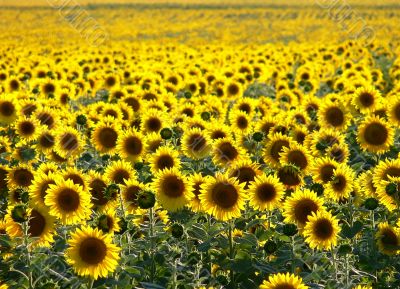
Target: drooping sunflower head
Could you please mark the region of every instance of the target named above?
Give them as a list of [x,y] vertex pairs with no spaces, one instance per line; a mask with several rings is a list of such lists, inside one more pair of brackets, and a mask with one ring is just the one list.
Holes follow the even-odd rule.
[[180,209],[184,207],[192,197],[192,193],[190,192],[187,178],[181,175],[181,173],[177,169],[173,168],[171,169],[165,169],[157,173],[156,179],[153,183],[153,188],[156,193],[156,196],[158,201],[162,207],[169,211],[175,211]]
[[309,287],[304,284],[301,278],[293,274],[287,273],[285,274],[281,273],[277,273],[279,274],[274,274],[269,276],[268,281],[266,280],[263,281],[263,285],[262,283],[259,288],[262,289],[308,289]]
[[400,242],[400,233],[398,229],[391,226],[386,222],[378,224],[378,231],[375,236],[379,250],[380,251],[384,254],[389,255],[393,255],[398,254],[399,250]]
[[360,125],[358,129],[357,140],[363,150],[374,153],[381,154],[389,150],[394,142],[394,132],[393,128],[390,124],[378,117],[374,116],[370,116],[365,119]]
[[243,185],[240,185],[236,179],[231,178],[226,174],[217,173],[217,175],[213,178],[209,178],[202,188],[200,196],[201,204],[205,211],[219,220],[225,221],[235,217],[239,217],[241,214],[241,210],[243,210],[246,197],[243,192]]
[[80,228],[71,234],[70,240],[68,241],[69,247],[66,251],[66,260],[73,268],[76,273],[81,276],[87,276],[96,280],[100,277],[107,277],[108,274],[113,272],[118,266],[120,248],[113,244],[111,235],[102,233],[100,230],[85,226]]
[[283,215],[285,218],[285,222],[290,223],[295,223],[302,227],[306,224],[308,218],[312,213],[320,210],[324,210],[323,204],[323,200],[317,196],[316,192],[306,189],[304,190],[299,190],[295,191],[292,195],[285,200],[283,209]]

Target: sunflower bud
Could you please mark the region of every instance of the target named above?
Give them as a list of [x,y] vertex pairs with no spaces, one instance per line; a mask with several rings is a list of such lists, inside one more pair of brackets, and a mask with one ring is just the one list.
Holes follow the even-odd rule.
[[143,162],[136,162],[134,165],[135,170],[141,170],[142,169],[144,165]]
[[141,209],[148,209],[152,208],[155,204],[155,196],[152,192],[148,191],[145,191],[138,195],[138,204]]
[[294,224],[285,224],[283,227],[283,231],[284,235],[285,235],[289,237],[291,237],[295,235],[298,231],[297,226]]
[[206,121],[210,119],[211,118],[211,114],[208,112],[202,112],[201,114],[201,118]]
[[101,215],[98,219],[97,227],[105,233],[109,233],[109,232],[111,228],[110,228],[107,215]]
[[352,253],[352,248],[351,246],[347,244],[344,244],[340,246],[338,250],[338,254],[341,255],[347,255]]
[[184,94],[184,96],[186,99],[190,99],[192,97],[192,93],[190,91],[186,91]]
[[78,124],[83,126],[86,125],[87,121],[87,120],[86,116],[81,114],[82,115],[78,115],[76,118],[77,125]]
[[182,237],[183,233],[184,233],[183,228],[183,226],[177,223],[175,223],[171,225],[170,230],[171,233],[173,237],[178,238]]
[[114,199],[114,198],[119,192],[119,186],[117,184],[111,183],[105,190],[105,198],[107,198],[109,200]]
[[255,132],[252,137],[252,139],[256,142],[260,142],[262,141],[264,136],[262,132]]
[[365,201],[364,206],[365,208],[369,210],[375,210],[378,206],[379,205],[378,200],[377,200],[374,198],[369,198]]
[[165,140],[171,139],[173,135],[173,131],[169,128],[163,128],[160,132],[161,137]]
[[14,207],[11,212],[11,216],[14,221],[18,223],[21,223],[27,221],[27,216],[26,207],[23,205],[18,205]]
[[393,183],[391,183],[387,185],[385,189],[387,194],[389,195],[393,195],[397,193],[398,192],[398,188],[397,184]]
[[278,248],[277,243],[271,240],[267,241],[264,245],[264,251],[268,254],[273,254]]

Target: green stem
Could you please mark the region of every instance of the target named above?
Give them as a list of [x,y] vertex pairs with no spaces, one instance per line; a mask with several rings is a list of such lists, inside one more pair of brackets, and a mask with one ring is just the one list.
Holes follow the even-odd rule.
[[[228,225],[229,231],[229,255],[231,263],[233,262],[234,256],[234,245],[232,231],[233,223],[231,222],[230,221]],[[236,288],[236,286],[234,278],[234,273],[232,267],[230,270],[230,276],[232,287],[232,288]]]
[[337,272],[338,274],[337,270],[338,270],[336,261],[336,257],[335,252],[333,246],[331,248],[331,253],[332,261],[334,268],[335,279],[337,280],[337,274],[338,276]]
[[29,250],[29,244],[28,221],[27,221],[22,224],[24,233],[24,245],[26,252],[27,266],[28,272],[27,277],[28,275],[28,283],[29,289],[33,289],[34,287],[33,280],[33,276],[31,268],[31,256]]
[[150,247],[151,253],[150,251],[151,259],[150,278],[150,282],[153,283],[154,281],[155,271],[154,250],[155,252],[154,243],[154,213],[153,208],[150,208],[149,211],[149,225],[150,233],[149,231],[150,243]]
[[88,289],[92,289],[94,284],[94,279],[90,278],[88,282]]
[[292,246],[291,251],[291,273],[295,274],[295,243],[294,236],[292,236],[291,239],[291,248]]

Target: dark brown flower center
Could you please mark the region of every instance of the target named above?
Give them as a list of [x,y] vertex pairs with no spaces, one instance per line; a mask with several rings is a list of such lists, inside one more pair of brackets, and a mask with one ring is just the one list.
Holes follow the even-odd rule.
[[185,185],[183,181],[175,175],[171,175],[164,178],[163,182],[162,180],[161,188],[164,194],[172,198],[177,198],[183,195],[183,194],[185,190]]
[[388,137],[388,132],[387,128],[383,125],[379,123],[370,123],[366,128],[364,134],[365,141],[369,144],[375,145],[377,146],[382,145],[387,141]]
[[107,149],[111,149],[115,147],[117,142],[118,135],[116,131],[112,128],[106,127],[100,130],[99,135],[98,134],[100,144]]
[[104,242],[101,240],[94,237],[89,237],[84,240],[80,245],[79,251],[79,255],[83,262],[84,262],[91,265],[95,265],[100,263],[105,259],[107,252],[107,248]]
[[57,201],[58,206],[64,211],[67,212],[72,212],[77,210],[80,204],[80,197],[78,193],[75,190],[67,188],[63,188],[58,194]]
[[309,215],[311,215],[312,212],[316,212],[318,210],[318,206],[313,200],[309,199],[302,199],[296,202],[294,209],[294,214],[295,218],[299,223],[304,224],[307,222],[307,219]]
[[212,199],[213,201],[216,205],[225,209],[228,209],[234,206],[237,202],[239,196],[237,191],[235,187],[233,185],[225,183],[217,183],[212,189]]

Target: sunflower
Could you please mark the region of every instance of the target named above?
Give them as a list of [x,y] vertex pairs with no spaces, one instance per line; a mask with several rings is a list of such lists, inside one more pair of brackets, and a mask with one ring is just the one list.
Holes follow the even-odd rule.
[[207,125],[206,131],[210,140],[214,142],[220,139],[227,138],[231,138],[232,136],[232,134],[229,126],[226,125],[214,120]]
[[34,178],[34,174],[32,168],[26,165],[19,165],[19,166],[11,168],[8,172],[7,180],[10,188],[14,188],[19,187],[26,188],[30,186]]
[[56,132],[43,128],[41,128],[38,133],[37,140],[37,147],[41,152],[46,153],[52,150],[55,148],[56,140]]
[[288,136],[284,135],[280,133],[274,133],[269,135],[269,139],[263,151],[263,158],[265,163],[269,166],[273,168],[277,168],[280,167],[280,157],[281,159],[280,153],[284,151],[282,150],[286,147],[289,147],[292,142],[292,139]]
[[47,108],[43,108],[39,110],[36,110],[34,115],[39,121],[41,125],[45,126],[49,129],[51,129],[55,128],[58,122],[58,118],[56,113],[54,110]]
[[391,212],[395,210],[398,206],[398,201],[396,197],[396,192],[391,192],[390,186],[391,187],[392,186],[397,189],[395,190],[397,191],[400,186],[400,177],[390,177],[389,175],[389,181],[382,181],[376,188],[376,195],[379,201]]
[[9,124],[16,120],[18,116],[18,110],[19,110],[17,101],[16,100],[13,95],[6,95],[2,94],[4,95],[0,95],[0,123],[7,124]]
[[352,98],[352,104],[362,113],[367,113],[374,110],[379,104],[381,100],[381,95],[378,90],[371,86],[367,87],[359,87],[355,92]]
[[236,178],[239,182],[240,184],[244,184],[244,190],[247,190],[249,186],[250,182],[254,181],[254,180],[256,176],[261,174],[261,172],[258,165],[250,160],[251,159],[243,160],[245,159],[241,160],[240,160],[232,165],[228,170],[228,174],[230,178]]
[[283,273],[280,273],[276,274],[270,275],[268,281],[264,280],[262,284],[258,287],[261,289],[308,289],[309,287],[305,285],[300,277],[296,276],[293,274],[288,273],[284,274]]
[[241,83],[232,80],[228,82],[224,85],[224,95],[229,98],[237,98],[242,96],[243,92],[243,88],[241,84]]
[[323,184],[325,184],[332,180],[333,175],[334,171],[339,165],[339,163],[332,159],[327,157],[322,157],[324,158],[316,158],[313,162],[310,171],[311,171],[311,175],[314,181]]
[[396,124],[398,127],[400,124],[400,96],[395,96],[389,101],[388,106],[388,111],[389,119],[390,123]]
[[328,148],[326,152],[328,154],[326,155],[339,163],[347,163],[348,160],[350,155],[349,151],[348,146],[345,142],[344,144],[336,144]]
[[363,150],[375,153],[380,154],[384,153],[390,149],[394,142],[394,130],[392,126],[388,123],[380,118],[375,116],[371,116],[363,120],[358,129],[357,140]]
[[58,177],[55,184],[50,186],[45,197],[45,205],[49,207],[49,214],[61,220],[65,225],[78,223],[89,218],[91,213],[90,195],[82,189],[81,185],[74,184],[72,180],[65,180]]
[[109,164],[106,169],[104,174],[105,178],[116,184],[123,184],[127,181],[132,178],[135,178],[135,173],[131,163],[125,161],[119,160],[120,161],[115,161]]
[[237,110],[229,113],[229,121],[231,125],[231,128],[235,133],[246,134],[250,132],[252,128],[251,125],[251,118],[247,113],[240,110]]
[[375,166],[374,171],[373,179],[373,183],[376,187],[380,186],[383,181],[389,181],[391,176],[392,177],[400,177],[400,158],[395,158],[397,159],[388,159],[382,160]]
[[205,211],[213,216],[218,220],[225,221],[235,218],[240,217],[241,212],[244,208],[246,198],[243,192],[243,185],[240,185],[238,181],[233,178],[231,178],[226,174],[217,173],[214,177],[210,177],[201,188],[200,198],[201,204]]
[[329,250],[333,247],[337,245],[337,237],[340,232],[339,222],[332,214],[327,211],[318,211],[313,213],[309,216],[303,232],[306,241],[312,249],[316,248],[320,250],[324,249]]
[[143,135],[132,128],[131,130],[123,132],[119,137],[117,141],[117,151],[120,156],[124,159],[132,162],[139,161],[145,152],[143,140]]
[[168,116],[155,109],[148,109],[141,117],[141,130],[143,134],[147,134],[153,132],[154,132],[158,133],[162,128],[167,127],[168,127],[169,121]]
[[370,286],[366,286],[358,285],[352,288],[353,289],[374,289]]
[[60,173],[60,174],[64,180],[71,180],[74,184],[79,185],[84,189],[82,190],[86,191],[88,188],[87,175],[80,170],[75,167],[68,167],[68,168]]
[[307,174],[308,170],[309,170],[312,158],[308,153],[305,147],[294,142],[291,142],[290,146],[288,147],[283,147],[283,148],[282,152],[278,155],[280,155],[280,163],[284,166],[289,165],[293,165],[301,171],[302,173]]
[[98,216],[97,221],[97,228],[99,228],[103,233],[112,235],[116,232],[119,232],[121,228],[120,229],[119,222],[121,221],[119,217],[116,215],[116,211],[113,209],[107,209]]
[[228,166],[237,161],[245,156],[245,152],[244,152],[243,148],[236,144],[236,142],[231,139],[227,138],[216,140],[213,145],[212,159],[215,164],[221,166],[221,167]]
[[377,243],[379,251],[387,255],[396,255],[399,253],[400,239],[400,233],[398,228],[395,228],[391,226],[386,222],[378,224],[378,231],[375,236]]
[[169,211],[175,211],[180,209],[184,207],[192,197],[192,193],[189,191],[189,187],[187,178],[181,175],[181,173],[177,169],[173,168],[171,169],[165,169],[160,171],[156,174],[156,178],[152,185],[153,189],[156,193],[156,196],[158,201],[162,207]]
[[173,168],[175,168],[179,169],[181,165],[179,157],[179,153],[170,146],[163,146],[159,148],[158,148],[154,154],[152,154],[149,160],[151,171],[156,173],[157,172],[161,170]]
[[81,276],[87,276],[96,280],[100,277],[107,277],[108,274],[114,272],[118,265],[120,248],[113,244],[111,235],[102,233],[100,230],[85,226],[77,229],[72,233],[68,243],[69,247],[66,251],[66,262],[71,265],[76,273]]
[[107,209],[111,207],[114,207],[118,196],[114,190],[111,196],[106,194],[107,185],[108,181],[102,176],[97,172],[90,171],[88,175],[88,185],[89,191],[91,195],[91,201],[95,208],[100,210]]
[[282,167],[277,170],[277,175],[281,183],[288,189],[295,189],[302,186],[304,183],[304,177],[300,170],[295,166],[293,165],[287,165]]
[[182,139],[182,150],[185,155],[191,158],[196,159],[202,159],[208,156],[211,149],[211,142],[207,134],[198,128],[193,128],[184,132]]
[[124,185],[121,185],[121,193],[122,199],[124,203],[125,208],[130,214],[134,214],[137,209],[139,208],[138,203],[138,199],[140,192],[145,190],[146,186],[138,181],[133,179],[129,179]]
[[335,201],[339,201],[348,198],[352,192],[354,188],[355,173],[350,167],[345,164],[340,164],[334,171],[331,179],[325,186],[325,194],[330,198]]
[[256,176],[253,182],[251,182],[248,189],[249,195],[249,203],[254,209],[259,210],[272,210],[281,206],[282,199],[284,198],[285,189],[276,176],[272,175],[268,175],[262,174],[263,175]]
[[195,173],[188,178],[189,191],[193,194],[192,195],[189,201],[189,206],[193,212],[201,212],[205,210],[202,207],[200,198],[201,190],[202,187],[206,182],[208,178],[203,176],[199,173]]
[[145,150],[148,154],[149,155],[152,153],[156,152],[157,149],[162,146],[163,142],[163,140],[160,134],[158,133],[153,132],[153,133],[146,134],[144,138],[145,146]]
[[[47,208],[43,206],[39,205],[35,205],[32,207],[28,207],[27,212],[27,232],[30,237],[34,238],[34,241],[30,245],[33,247],[50,247],[50,245],[53,241],[53,237],[55,232],[54,224],[55,222],[55,218],[49,215]],[[21,224],[14,221],[12,216],[13,214],[14,206],[10,206],[8,209],[8,213],[5,218],[7,226],[6,230],[8,235],[13,238],[22,237],[24,233],[23,228]]]
[[348,113],[344,105],[340,102],[336,102],[326,101],[320,108],[318,111],[318,120],[322,127],[333,128],[333,129],[342,130],[346,129],[349,123],[350,117],[349,119]]
[[72,128],[66,127],[68,128],[61,128],[57,131],[55,143],[56,143],[55,150],[60,156],[64,158],[68,158],[73,157],[79,155],[81,151],[83,146],[83,142],[78,131]]
[[31,201],[36,204],[44,205],[45,198],[50,187],[50,185],[54,185],[55,183],[55,175],[53,175],[53,173],[46,174],[43,172],[38,173],[38,171],[35,175],[31,185],[29,186],[29,190],[28,190]]
[[113,154],[117,146],[117,142],[120,132],[117,125],[112,118],[108,117],[102,121],[97,124],[94,128],[92,133],[91,138],[92,143],[98,152],[104,153]]
[[24,116],[25,117],[21,117],[14,123],[14,127],[15,129],[17,134],[22,138],[29,141],[32,140],[36,139],[38,133],[40,129],[39,124],[39,123],[36,119],[32,118],[28,118]]
[[285,218],[285,222],[290,223],[297,223],[300,227],[304,227],[307,221],[307,219],[312,213],[320,210],[324,210],[323,204],[323,200],[317,196],[316,192],[305,189],[303,190],[297,190],[289,197],[285,201],[283,205],[283,215]]

